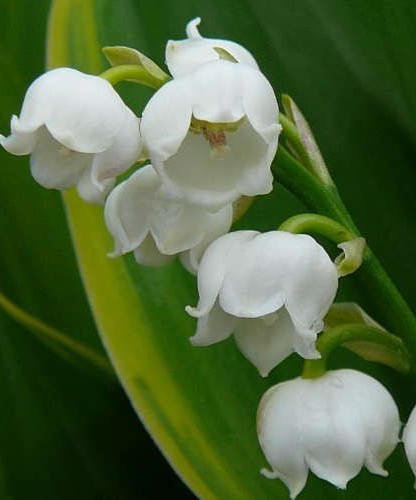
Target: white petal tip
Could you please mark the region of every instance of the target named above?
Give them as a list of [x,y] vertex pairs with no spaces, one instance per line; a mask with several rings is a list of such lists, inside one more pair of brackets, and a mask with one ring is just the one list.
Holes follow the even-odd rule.
[[201,17],[197,17],[188,22],[188,23],[186,27],[186,34],[189,39],[201,39],[202,37],[199,32],[198,28],[197,28],[201,22]]
[[262,378],[266,378],[269,374],[271,370],[261,370],[261,369],[257,367],[258,371],[258,372]]
[[195,335],[191,337],[190,336],[189,341],[192,346],[199,347],[204,346],[205,344],[199,340],[197,335]]
[[329,479],[327,479],[330,483],[334,485],[337,489],[344,490],[346,490],[349,479],[343,480],[345,479],[339,480],[335,480],[333,481]]
[[378,475],[382,477],[388,477],[389,475],[388,471],[385,469],[380,465],[374,464],[370,464],[372,465],[367,464],[366,466],[369,471],[374,474]]
[[279,478],[279,476],[277,472],[268,470],[269,469],[263,468],[259,471],[261,472],[259,473],[268,479],[275,479]]
[[311,351],[311,355],[309,359],[318,360],[316,359],[321,359],[322,356],[321,356],[320,352],[314,349],[314,350]]
[[343,483],[341,483],[333,485],[335,486],[335,487],[341,490],[346,490],[347,486],[347,482]]
[[206,313],[204,310],[200,310],[197,308],[188,305],[185,307],[185,311],[191,316],[197,318],[199,318],[207,314]]
[[265,468],[264,468],[260,470],[260,474],[267,478],[268,479],[279,479],[283,481],[286,485],[288,488],[290,492],[290,496],[291,500],[294,500],[302,490],[303,489],[303,485],[296,484],[294,487],[291,487],[286,480],[284,480],[282,476],[277,472],[275,471],[271,471]]
[[118,251],[114,250],[114,251],[107,253],[107,257],[113,259],[118,257],[122,255],[122,253]]
[[189,315],[194,316],[194,312],[196,309],[189,305],[188,304],[185,308],[185,310]]

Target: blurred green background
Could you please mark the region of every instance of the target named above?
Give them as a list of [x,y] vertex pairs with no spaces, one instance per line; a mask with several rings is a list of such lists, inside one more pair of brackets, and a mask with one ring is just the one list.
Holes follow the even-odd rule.
[[[309,120],[340,191],[358,225],[413,309],[416,305],[415,236],[416,63],[416,3],[410,0],[286,0],[158,1],[133,0],[57,1],[55,5],[70,10],[71,64],[86,71],[92,71],[79,33],[88,29],[87,11],[94,16],[99,45],[128,45],[136,47],[162,65],[165,40],[183,38],[186,21],[198,15],[202,17],[201,33],[207,36],[232,39],[244,44],[253,54],[278,93],[290,93]],[[74,357],[64,358],[0,310],[0,499],[128,499],[191,496],[155,448],[119,386]],[[236,458],[223,471],[246,493],[239,498],[286,498],[286,490],[275,482],[267,482],[257,474],[263,463],[252,432],[247,438],[242,432],[252,424],[256,403],[264,389],[278,380],[296,375],[296,360],[275,371],[268,381],[258,381],[254,370],[241,358],[231,343],[195,353],[182,341],[173,360],[167,352],[177,339],[185,340],[195,326],[189,319],[178,319],[177,305],[197,300],[192,279],[175,265],[160,271],[139,270],[128,258],[124,262],[143,304],[149,309],[149,322],[162,337],[169,328],[171,343],[158,344],[167,366],[203,421],[229,411],[229,422],[221,421],[211,444],[216,455]],[[72,251],[60,194],[39,188],[30,177],[27,158],[11,157],[0,150],[0,291],[31,313],[104,355]],[[26,87],[45,67],[45,41],[49,1],[0,0],[0,132],[8,135],[10,114],[18,114]],[[342,493],[314,478],[299,498],[411,498],[413,479],[400,447],[387,463],[392,479],[381,479],[364,472]],[[273,228],[287,216],[303,209],[282,187],[257,202],[241,226],[264,230]],[[416,399],[415,383],[400,378],[388,370],[364,365],[352,356],[337,356],[333,366],[354,365],[379,376],[395,395],[404,421]],[[378,320],[384,316],[359,290],[353,278],[347,278],[341,298],[357,297]],[[124,84],[120,91],[139,115],[149,93]],[[212,498],[234,498],[225,485],[204,468]],[[246,407],[243,394],[232,399],[235,409],[227,408],[226,391],[232,386],[245,391],[245,381],[250,379]],[[220,409],[212,403],[219,392],[224,398]],[[198,454],[190,460],[198,470]],[[238,416],[247,415],[248,421],[241,423]],[[181,447],[190,448],[192,444],[181,441]],[[169,412],[164,417],[169,429]],[[200,388],[209,385],[206,395]]]

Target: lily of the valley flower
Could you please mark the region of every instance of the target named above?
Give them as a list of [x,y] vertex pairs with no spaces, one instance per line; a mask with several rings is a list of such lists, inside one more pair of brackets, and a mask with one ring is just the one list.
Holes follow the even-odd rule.
[[202,65],[208,62],[216,61],[220,59],[220,55],[216,49],[224,49],[236,62],[244,64],[258,70],[258,66],[254,58],[247,49],[232,41],[226,40],[203,38],[197,29],[201,21],[199,17],[192,20],[187,24],[186,29],[187,39],[178,41],[169,40],[166,47],[165,54],[166,63],[171,74],[175,78],[189,74]]
[[316,475],[339,488],[345,489],[347,482],[358,474],[364,465],[372,473],[384,476],[388,474],[383,468],[383,462],[394,449],[399,439],[400,422],[397,407],[390,394],[379,382],[365,374],[349,369],[328,372],[316,379],[305,379],[299,378],[278,384],[267,391],[261,400],[258,412],[257,428],[260,444],[273,471],[262,469],[262,474],[271,479],[280,478],[289,487],[291,499],[295,498],[305,486],[309,469]]
[[170,81],[154,94],[144,110],[141,126],[144,141],[154,167],[163,179],[163,188],[167,196],[203,206],[214,211],[237,199],[242,194],[250,196],[269,193],[272,188],[272,176],[270,166],[276,152],[280,127],[278,123],[278,105],[272,88],[266,78],[258,71],[248,66],[222,60],[205,64],[187,76]]
[[[405,428],[403,432],[403,441],[406,454],[408,460],[412,470],[416,477],[416,407],[414,407],[411,413]],[[415,489],[416,487],[416,481],[415,483]]]
[[65,189],[76,185],[81,196],[87,201],[99,204],[114,184],[114,177],[128,168],[139,156],[141,149],[139,120],[123,102],[111,85],[102,78],[82,73],[71,68],[58,68],[42,75],[32,83],[27,92],[23,104],[20,117],[13,116],[11,122],[11,135],[7,137],[0,136],[0,144],[9,152],[16,155],[30,154],[31,172],[37,182],[47,188]]
[[323,248],[309,235],[296,235],[281,231],[274,231],[262,234],[255,231],[238,231],[222,236],[209,246],[201,260],[198,272],[199,301],[197,308],[187,307],[187,312],[198,319],[197,332],[191,339],[194,345],[210,345],[225,339],[234,332],[235,339],[242,352],[258,369],[261,375],[266,376],[270,370],[294,351],[306,358],[316,358],[320,356],[315,346],[317,335],[323,328],[323,319],[334,299],[338,283],[336,268]]
[[188,269],[196,271],[199,259],[207,246],[215,239],[229,230],[232,222],[232,206],[228,205],[216,213],[212,213],[200,207],[166,199],[160,189],[161,185],[160,177],[154,170],[150,164],[137,171],[127,180],[119,184],[110,194],[106,201],[105,210],[105,218],[107,226],[115,240],[115,250],[111,255],[116,256],[133,251],[138,262],[145,265],[156,266],[165,264],[176,255],[189,251],[185,258]]

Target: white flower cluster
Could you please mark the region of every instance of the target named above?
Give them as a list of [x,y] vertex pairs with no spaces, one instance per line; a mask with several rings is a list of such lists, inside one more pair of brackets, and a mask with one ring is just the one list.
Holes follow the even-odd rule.
[[[36,181],[47,188],[65,189],[75,186],[83,199],[91,203],[105,203],[104,213],[106,224],[115,241],[114,257],[133,251],[138,263],[150,266],[161,266],[178,255],[188,270],[198,274],[199,301],[197,307],[186,307],[187,312],[198,319],[196,333],[191,339],[192,345],[205,346],[220,342],[233,334],[238,347],[264,377],[294,351],[307,360],[321,357],[315,344],[338,287],[337,268],[321,245],[309,236],[276,231],[261,234],[256,231],[229,232],[233,217],[233,205],[240,197],[266,194],[272,190],[271,164],[276,152],[280,130],[277,101],[271,86],[248,51],[234,42],[202,38],[197,29],[200,19],[195,19],[187,25],[187,40],[167,42],[166,60],[172,79],[155,92],[139,119],[123,102],[111,85],[104,79],[67,68],[54,69],[39,77],[28,89],[19,118],[13,115],[9,137],[0,136],[0,145],[15,155],[30,155],[31,172]],[[292,499],[304,488],[309,468],[318,476],[341,488],[365,466],[373,473],[387,475],[381,464],[398,442],[400,423],[396,405],[386,390],[372,378],[351,370],[338,370],[314,379],[297,379],[274,386],[263,396],[258,413],[259,442],[273,470],[262,473],[269,478],[280,478],[289,487]],[[414,410],[405,433],[406,452],[416,472],[416,414]],[[144,158],[151,160],[116,186],[116,177]]]

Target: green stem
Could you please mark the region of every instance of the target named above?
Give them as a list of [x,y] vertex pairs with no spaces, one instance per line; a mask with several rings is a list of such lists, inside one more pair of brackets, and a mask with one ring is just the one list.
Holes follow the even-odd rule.
[[99,75],[100,77],[105,79],[113,86],[122,81],[130,80],[157,90],[167,81],[159,79],[152,75],[141,65],[127,64],[129,65],[120,65],[112,67],[108,69]]
[[286,220],[280,226],[278,230],[290,232],[295,234],[306,233],[315,234],[326,238],[336,244],[339,244],[357,238],[357,236],[342,225],[336,221],[328,217],[312,213],[311,215],[307,213],[294,216]]
[[[276,179],[303,202],[305,206],[319,214],[327,216],[341,224],[346,229],[356,236],[361,236],[334,186],[325,186],[301,164],[283,148],[279,147],[273,167]],[[360,268],[355,274],[371,299],[383,316],[385,326],[403,339],[416,360],[416,318],[413,313],[388,275],[369,247],[367,246],[363,262]]]
[[304,168],[302,164],[290,155],[288,151],[283,147],[279,146],[274,162],[273,168],[276,179],[281,183],[309,208],[318,211],[321,215],[325,215],[339,222],[352,232],[358,234],[358,231],[351,217],[340,199],[339,195],[335,186],[324,186],[320,180],[314,175]]
[[339,223],[328,217],[313,213],[311,214],[300,214],[292,217],[283,222],[278,229],[281,231],[286,231],[294,234],[305,233],[324,237],[338,246],[343,251],[335,260],[339,277],[343,277],[355,272],[362,264],[366,249],[366,242],[364,238],[358,237]]
[[83,344],[68,337],[66,335],[23,310],[0,292],[0,307],[15,321],[35,334],[41,339],[57,347],[60,352],[69,353],[86,362],[112,378],[114,378],[114,372],[110,364],[105,357],[97,353]]
[[302,378],[315,378],[325,374],[327,360],[331,352],[340,345],[352,342],[368,342],[373,345],[380,346],[386,350],[389,354],[387,364],[398,371],[405,374],[409,373],[411,366],[411,357],[401,339],[385,331],[375,327],[359,324],[345,324],[333,328],[322,333],[319,338],[316,345],[318,350],[321,354],[321,358],[317,360],[305,360]]

